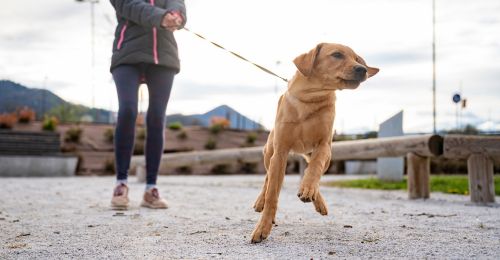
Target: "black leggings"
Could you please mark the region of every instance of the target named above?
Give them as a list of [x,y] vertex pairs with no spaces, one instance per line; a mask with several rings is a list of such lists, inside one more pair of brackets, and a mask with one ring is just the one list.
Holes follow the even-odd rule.
[[149,93],[149,104],[146,117],[146,142],[145,146],[146,168],[147,173],[146,178],[147,184],[156,184],[160,160],[163,152],[165,117],[166,107],[169,99],[173,81],[176,71],[162,66],[146,64],[138,64],[134,65],[121,65],[113,69],[112,73],[115,83],[118,95],[119,105],[118,118],[115,133],[115,152],[117,176],[118,181],[127,179],[133,150],[136,120],[138,112],[138,90],[141,82],[146,82]]

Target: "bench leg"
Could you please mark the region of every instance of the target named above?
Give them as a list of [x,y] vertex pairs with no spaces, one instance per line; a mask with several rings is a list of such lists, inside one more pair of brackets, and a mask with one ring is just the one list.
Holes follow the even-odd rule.
[[429,179],[430,177],[430,157],[423,157],[413,153],[407,153],[407,179],[408,193],[409,199],[425,199],[430,197]]
[[493,176],[494,168],[492,160],[486,156],[481,154],[473,154],[469,156],[467,162],[469,182],[469,190],[471,197],[471,201],[475,203],[495,203],[495,190]]

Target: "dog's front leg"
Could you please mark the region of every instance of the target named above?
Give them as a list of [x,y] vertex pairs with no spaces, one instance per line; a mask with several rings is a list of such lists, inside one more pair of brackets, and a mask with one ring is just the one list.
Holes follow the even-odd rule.
[[272,228],[272,224],[276,214],[280,190],[283,182],[287,160],[288,151],[275,152],[271,159],[268,172],[267,173],[267,187],[264,204],[264,208],[259,221],[252,234],[251,242],[256,243],[260,242],[268,237]]
[[331,155],[331,147],[329,143],[324,143],[317,147],[312,153],[310,161],[308,166],[305,170],[304,176],[301,183],[297,196],[304,202],[313,202],[316,210],[322,215],[327,215],[328,213],[327,207],[323,197],[319,190],[319,182],[322,175],[327,169],[330,163]]

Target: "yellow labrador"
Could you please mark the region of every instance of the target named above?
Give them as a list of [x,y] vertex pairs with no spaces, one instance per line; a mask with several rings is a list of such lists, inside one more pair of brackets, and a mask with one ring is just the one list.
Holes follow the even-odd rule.
[[252,234],[251,242],[257,243],[268,237],[277,211],[278,199],[285,173],[285,169],[289,152],[303,154],[308,164],[297,195],[304,202],[313,202],[316,210],[322,215],[327,215],[328,211],[326,204],[319,190],[319,183],[321,175],[326,171],[330,163],[331,153],[332,131],[335,113],[335,90],[350,89],[355,89],[366,79],[375,75],[380,70],[367,66],[364,60],[348,47],[343,45],[330,43],[320,43],[314,49],[295,58],[294,62],[298,70],[294,76],[289,82],[287,91],[280,97],[274,127],[269,136],[264,149],[264,163],[267,173],[262,190],[254,205],[255,210],[262,213],[261,217]]

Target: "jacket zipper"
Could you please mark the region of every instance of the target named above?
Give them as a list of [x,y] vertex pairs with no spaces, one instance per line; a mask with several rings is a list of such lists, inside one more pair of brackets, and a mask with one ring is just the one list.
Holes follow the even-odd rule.
[[[155,27],[153,27],[153,51],[154,63],[157,64],[159,63],[158,57],[157,44],[157,28]],[[150,0],[150,3],[153,7],[155,4],[155,0]]]
[[117,50],[120,50],[121,49],[125,34],[126,28],[127,30],[128,22],[129,21],[126,21],[121,30],[119,40],[117,44]]

